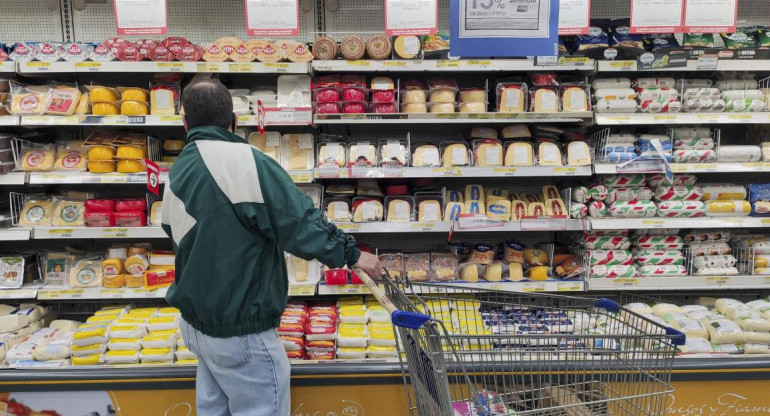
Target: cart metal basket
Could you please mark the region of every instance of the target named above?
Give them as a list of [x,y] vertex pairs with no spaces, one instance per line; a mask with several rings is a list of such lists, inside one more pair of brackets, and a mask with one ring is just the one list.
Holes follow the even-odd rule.
[[460,285],[408,284],[393,280],[386,275],[382,279],[386,294],[361,271],[356,271],[377,298],[391,313],[398,337],[398,344],[411,416],[466,416],[518,415],[523,416],[662,415],[668,394],[673,392],[670,377],[676,346],[684,343],[685,335],[654,320],[626,310],[611,300],[464,288]]

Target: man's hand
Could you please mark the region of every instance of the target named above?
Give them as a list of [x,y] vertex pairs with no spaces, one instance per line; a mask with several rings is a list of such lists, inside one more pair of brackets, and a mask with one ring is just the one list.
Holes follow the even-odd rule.
[[366,252],[361,251],[360,257],[358,261],[353,267],[359,268],[369,275],[369,277],[375,280],[379,280],[382,275],[382,266],[379,259],[376,255]]

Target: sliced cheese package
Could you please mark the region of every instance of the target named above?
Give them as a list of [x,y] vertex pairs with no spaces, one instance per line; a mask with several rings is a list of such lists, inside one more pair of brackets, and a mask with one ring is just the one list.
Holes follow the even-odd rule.
[[441,204],[440,200],[436,199],[421,199],[418,197],[417,201],[418,209],[417,222],[438,222],[442,221],[443,216]]
[[353,222],[364,222],[383,221],[384,208],[383,205],[379,200],[368,198],[362,198],[354,198],[352,208],[353,206]]
[[433,167],[442,165],[438,147],[434,145],[428,144],[418,146],[413,150],[411,161],[412,166],[417,167]]
[[350,207],[350,200],[344,199],[331,199],[326,201],[326,209],[325,211],[328,219],[333,222],[351,222]]
[[529,91],[526,83],[512,82],[507,82],[503,83],[498,83],[496,87],[497,101],[497,111],[503,113],[518,113],[525,112],[528,107],[529,109],[528,103]]
[[441,142],[442,156],[442,164],[444,167],[467,166],[470,164],[468,148],[466,142]]
[[255,147],[273,159],[280,163],[281,161],[280,146],[282,141],[280,133],[276,132],[265,132],[264,134],[257,132],[253,132],[248,135],[248,139],[249,144]]
[[503,147],[501,142],[495,139],[485,139],[483,140],[476,140],[473,142],[474,154],[474,161],[476,166],[503,166]]
[[548,142],[539,143],[537,156],[538,160],[538,165],[543,166],[559,166],[563,165],[562,154],[560,147],[557,144]]
[[385,216],[387,222],[409,222],[414,220],[413,208],[415,204],[414,198],[410,196],[398,196],[394,197],[387,197],[385,200],[386,209]]
[[319,144],[317,152],[318,156],[317,158],[319,167],[328,165],[342,167],[346,166],[346,145],[343,143],[328,142]]
[[531,97],[530,101],[531,105],[530,111],[537,113],[548,113],[559,112],[561,109],[559,97],[557,90],[549,87],[540,87],[535,89],[531,90]]
[[505,151],[504,166],[533,166],[535,163],[533,147],[531,143],[527,142],[509,142]]
[[315,166],[314,153],[314,138],[312,134],[305,133],[303,134],[288,134],[283,136],[281,142],[281,160],[280,164],[287,170],[302,170],[311,169]]
[[574,84],[561,85],[561,104],[563,112],[583,112],[590,111],[590,105],[586,86]]

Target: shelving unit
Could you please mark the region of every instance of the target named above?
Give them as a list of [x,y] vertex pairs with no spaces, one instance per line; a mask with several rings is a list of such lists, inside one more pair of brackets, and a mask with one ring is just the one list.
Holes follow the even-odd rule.
[[425,113],[421,114],[407,113],[383,114],[317,114],[313,116],[313,124],[318,125],[345,124],[347,125],[366,124],[449,124],[453,123],[466,124],[533,123],[570,123],[589,122],[593,117],[593,112],[547,113],[501,113],[490,112],[486,113]]
[[551,177],[574,176],[592,176],[592,166],[522,166],[520,167],[453,167],[449,168],[439,167],[408,167],[386,168],[364,168],[314,169],[314,178],[319,179],[375,178],[436,178],[457,177],[480,178],[503,177]]
[[68,228],[54,227],[36,227],[32,229],[32,239],[40,240],[61,239],[167,239],[168,237],[161,227],[75,227]]
[[[714,69],[708,68],[697,60],[688,60],[686,66],[682,67],[671,67],[663,69],[643,70],[638,70],[637,61],[620,60],[618,61],[596,61],[597,65],[596,68],[599,73],[609,72],[618,73],[616,72],[643,73],[658,72],[662,71],[671,72],[714,72]],[[720,59],[717,63],[716,71],[746,72],[753,71],[770,71],[770,60],[750,59]]]
[[286,62],[272,63],[251,62],[247,63],[237,63],[231,62],[221,63],[199,62],[152,62],[148,61],[132,62],[122,62],[118,61],[100,62],[89,61],[81,62],[32,62],[6,63],[0,70],[10,66],[12,70],[3,72],[16,72],[20,74],[59,73],[157,73],[171,72],[192,73],[273,74],[308,74],[308,64]]
[[[675,173],[753,173],[767,172],[770,168],[770,163],[766,162],[747,162],[743,163],[674,163],[670,164],[671,171]],[[611,164],[597,164],[593,166],[595,174],[613,174],[618,173],[618,166]]]
[[595,117],[596,125],[603,126],[634,125],[653,125],[660,124],[671,125],[738,124],[770,124],[770,113],[763,112],[761,113],[680,113],[658,114],[619,114],[597,113]]
[[340,60],[312,61],[310,65],[311,71],[318,72],[448,72],[527,72],[544,70],[562,72],[572,72],[583,71],[592,72],[596,69],[594,60],[587,58],[563,58],[557,65],[537,65],[536,60],[531,58],[521,59],[456,60],[362,60],[354,61]]
[[[173,116],[20,116],[16,125],[31,127],[44,126],[111,126],[134,127],[183,127],[181,115]],[[310,125],[311,121],[309,117],[310,108],[288,108],[286,109],[275,109],[275,111],[266,111],[266,117],[265,121],[267,126]],[[258,120],[256,115],[240,115],[237,122],[241,126],[258,126]]]
[[701,217],[697,218],[591,218],[591,228],[595,230],[615,230],[668,228],[673,229],[721,229],[744,228],[757,228],[770,227],[770,218],[752,217]]
[[766,276],[715,276],[665,277],[617,278],[604,279],[600,278],[587,279],[587,291],[661,291],[712,290],[716,289],[723,290],[754,289],[767,288],[770,283],[770,275]]

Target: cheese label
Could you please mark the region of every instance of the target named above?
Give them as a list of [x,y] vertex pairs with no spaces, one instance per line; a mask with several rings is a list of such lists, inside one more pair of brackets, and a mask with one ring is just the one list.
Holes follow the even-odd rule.
[[436,204],[424,204],[423,207],[422,216],[420,219],[423,221],[438,221],[439,216],[440,206]]
[[464,165],[466,162],[467,153],[464,147],[455,147],[452,151],[452,163],[455,165]]
[[507,89],[505,91],[504,102],[506,107],[517,108],[521,107],[522,92],[518,89]]
[[[304,134],[299,136],[299,148],[302,150],[308,150],[313,148],[313,136],[311,135],[306,135]],[[273,146],[277,146],[280,144],[278,143],[277,143]]]
[[486,150],[486,163],[489,165],[497,165],[501,164],[500,158],[501,160],[499,148],[492,146],[494,147],[488,147]]
[[574,110],[579,109],[585,110],[587,100],[585,91],[579,88],[573,88],[568,91],[571,91],[570,98],[570,109]]
[[410,221],[410,207],[409,203],[405,202],[398,202],[395,206],[395,211],[397,220],[402,221]]

